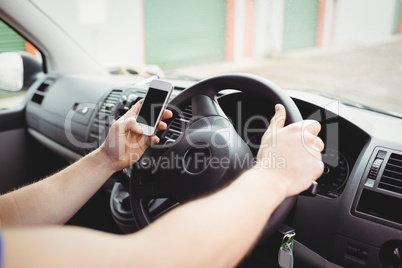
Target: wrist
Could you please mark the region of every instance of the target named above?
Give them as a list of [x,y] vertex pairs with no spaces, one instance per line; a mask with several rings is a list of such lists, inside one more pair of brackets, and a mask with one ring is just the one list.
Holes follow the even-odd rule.
[[105,147],[101,146],[90,153],[90,157],[91,155],[95,160],[93,161],[96,161],[98,167],[102,169],[107,173],[109,177],[114,173],[117,171],[114,164],[111,160],[104,148]]
[[271,194],[274,193],[277,195],[280,200],[284,200],[287,196],[287,186],[285,183],[277,173],[275,170],[261,167],[262,166],[254,166],[254,167],[250,169],[245,173],[248,173],[248,177],[253,178],[260,181],[261,188],[264,189]]

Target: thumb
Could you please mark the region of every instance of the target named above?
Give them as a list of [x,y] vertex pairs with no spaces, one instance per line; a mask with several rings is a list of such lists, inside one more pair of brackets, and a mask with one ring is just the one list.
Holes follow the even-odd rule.
[[276,142],[276,138],[278,130],[282,129],[284,127],[286,119],[286,111],[284,106],[280,104],[276,104],[275,107],[275,114],[270,121],[270,122],[269,126],[267,130],[264,134],[262,138],[260,149],[258,154],[260,155],[261,149],[265,146],[273,146],[273,143]]
[[283,105],[281,104],[276,104],[275,107],[275,114],[270,123],[270,129],[272,125],[272,128],[278,130],[284,127],[286,119],[286,111]]

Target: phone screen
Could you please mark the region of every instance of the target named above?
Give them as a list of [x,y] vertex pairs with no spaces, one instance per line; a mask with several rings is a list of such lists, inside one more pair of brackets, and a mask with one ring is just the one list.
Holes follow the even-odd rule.
[[151,87],[148,91],[143,104],[142,105],[140,112],[137,119],[137,122],[147,125],[151,126],[155,126],[157,120],[163,106],[165,100],[169,92],[168,91],[156,89]]

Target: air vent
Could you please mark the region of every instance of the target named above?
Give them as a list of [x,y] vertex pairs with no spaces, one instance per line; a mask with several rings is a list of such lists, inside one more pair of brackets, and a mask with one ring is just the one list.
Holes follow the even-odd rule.
[[44,98],[44,96],[39,94],[35,93],[32,98],[32,100],[31,98],[32,102],[34,102],[40,105],[42,102]]
[[186,108],[176,115],[170,125],[167,133],[165,136],[166,141],[165,144],[168,143],[175,142],[180,135],[182,134],[189,124],[192,117],[192,105],[187,105]]
[[[106,118],[105,117],[111,114],[117,105],[122,94],[122,90],[113,89],[106,99],[102,104],[98,113],[98,118],[99,118],[99,116]],[[103,120],[104,119],[99,119],[101,120]]]
[[55,81],[54,79],[46,79],[37,89],[32,98],[31,101],[36,103],[40,105],[43,102],[45,95],[48,91],[51,85],[53,85]]
[[[94,143],[94,148],[98,146],[105,138],[109,129],[109,125],[114,121],[109,119],[109,116],[111,116],[119,102],[120,98],[122,94],[122,90],[114,89],[109,94],[101,106],[91,127],[91,130],[89,135],[88,142]],[[114,120],[114,115],[113,118]]]
[[46,80],[38,87],[37,91],[42,92],[47,92],[49,88],[49,86],[53,84],[54,82],[54,80],[52,79],[48,79]]
[[402,194],[402,155],[392,153],[387,163],[381,178],[380,181],[378,188],[386,189],[387,190],[401,194]]

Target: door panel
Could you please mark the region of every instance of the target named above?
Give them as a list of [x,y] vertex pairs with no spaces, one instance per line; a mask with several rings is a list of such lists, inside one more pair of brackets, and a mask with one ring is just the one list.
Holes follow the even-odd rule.
[[21,128],[25,128],[25,109],[21,108],[17,108],[19,109],[6,109],[0,110],[0,133],[6,131]]
[[[0,193],[4,193],[24,184],[25,184],[28,177],[28,166],[29,160],[28,156],[29,154],[27,140],[27,134],[25,129],[19,128],[20,129],[9,130],[0,132],[0,179]],[[0,114],[0,121],[3,118]]]
[[[0,90],[0,194],[5,193],[28,183],[32,181],[37,180],[59,169],[66,162],[59,160],[62,159],[38,143],[28,134],[26,129],[25,108],[25,104],[24,99],[30,95],[27,90],[13,92]],[[25,39],[4,22],[0,20],[0,52],[9,50],[18,51],[26,51],[26,44]],[[41,57],[40,54],[34,53],[34,56]]]
[[68,163],[61,157],[45,147],[30,136],[26,129],[25,116],[25,109],[0,112],[0,194],[5,193],[22,186],[45,177],[66,166]]

